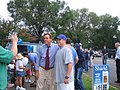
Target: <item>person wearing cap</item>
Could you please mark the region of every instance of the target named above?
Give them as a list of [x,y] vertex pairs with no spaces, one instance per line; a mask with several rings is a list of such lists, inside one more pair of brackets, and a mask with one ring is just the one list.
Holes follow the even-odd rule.
[[17,59],[16,64],[16,90],[27,90],[21,86],[23,86],[22,83],[23,85],[22,81],[22,77],[24,77],[24,72],[25,68],[22,61],[23,57],[21,53],[18,53],[17,57],[16,55],[16,61]]
[[76,65],[75,66],[75,89],[78,90],[85,90],[82,78],[83,70],[85,68],[84,65],[84,53],[80,47],[80,44],[78,43],[76,43],[75,46],[76,51],[78,55],[79,60],[78,61]]
[[65,35],[63,34],[61,34],[56,37],[57,39],[57,43],[58,41],[59,48],[56,54],[55,59],[55,81],[57,86],[57,90],[74,90],[74,74],[73,65],[72,52],[70,48],[66,46],[66,39],[67,39]]
[[[50,90],[54,90],[55,86],[55,82],[53,81],[55,81],[54,76],[54,70],[55,56],[58,49],[59,48],[57,44],[52,43],[52,37],[50,33],[45,33],[44,36],[44,44],[40,46],[40,47],[37,53],[38,56],[36,62],[35,66],[36,74],[37,81],[36,90]],[[44,88],[45,86],[45,89]],[[47,86],[47,89],[46,88]]]
[[9,50],[4,49],[1,45],[0,48],[0,90],[6,90],[7,86],[7,64],[9,64],[17,54],[17,50],[18,52],[17,48],[17,44],[18,38],[16,34],[14,34],[11,36],[12,46],[11,51]]

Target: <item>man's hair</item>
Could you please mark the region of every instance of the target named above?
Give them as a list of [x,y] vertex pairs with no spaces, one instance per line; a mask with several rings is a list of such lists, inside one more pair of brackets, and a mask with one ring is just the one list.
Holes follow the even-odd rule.
[[45,33],[44,36],[46,35],[50,35],[49,36],[52,40],[52,35],[49,33]]
[[120,46],[120,43],[118,42],[115,43],[116,46]]
[[66,44],[71,44],[71,40],[72,39],[68,38],[67,37]]

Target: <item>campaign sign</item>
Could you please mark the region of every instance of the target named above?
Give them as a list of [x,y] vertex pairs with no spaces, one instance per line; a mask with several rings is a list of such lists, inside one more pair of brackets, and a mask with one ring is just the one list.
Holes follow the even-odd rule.
[[110,76],[109,71],[109,66],[107,65],[95,65],[93,68],[93,89],[96,90],[108,90],[109,89],[109,85],[110,79],[109,81]]

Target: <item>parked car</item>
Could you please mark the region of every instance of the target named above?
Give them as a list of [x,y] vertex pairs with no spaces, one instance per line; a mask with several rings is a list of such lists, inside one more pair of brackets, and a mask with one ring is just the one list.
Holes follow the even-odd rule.
[[115,58],[116,53],[116,49],[109,49],[108,58]]
[[100,51],[95,51],[94,54],[95,57],[101,57],[102,56],[102,52]]

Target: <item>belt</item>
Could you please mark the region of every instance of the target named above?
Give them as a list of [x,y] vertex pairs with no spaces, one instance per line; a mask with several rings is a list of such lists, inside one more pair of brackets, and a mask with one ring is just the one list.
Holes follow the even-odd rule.
[[54,68],[55,67],[44,68],[46,67],[40,66],[42,68],[46,70],[49,70]]

